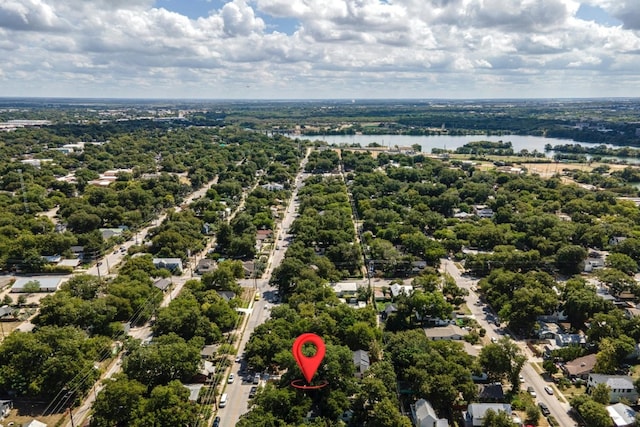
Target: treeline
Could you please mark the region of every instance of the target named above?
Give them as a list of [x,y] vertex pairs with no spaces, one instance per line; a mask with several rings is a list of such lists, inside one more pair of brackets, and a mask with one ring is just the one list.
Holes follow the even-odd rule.
[[561,153],[584,154],[588,154],[592,156],[608,156],[626,158],[636,158],[640,157],[640,150],[628,147],[616,148],[608,147],[605,145],[601,145],[594,147],[589,147],[578,144],[568,144],[551,146],[550,144],[545,144],[545,151],[552,151]]

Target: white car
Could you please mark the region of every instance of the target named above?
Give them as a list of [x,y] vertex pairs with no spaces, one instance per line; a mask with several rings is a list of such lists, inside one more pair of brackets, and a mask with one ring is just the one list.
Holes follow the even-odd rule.
[[552,395],[554,394],[554,392],[552,388],[548,386],[545,386],[544,389],[547,394]]
[[228,378],[227,384],[232,384],[234,382],[235,376],[233,373],[231,373]]

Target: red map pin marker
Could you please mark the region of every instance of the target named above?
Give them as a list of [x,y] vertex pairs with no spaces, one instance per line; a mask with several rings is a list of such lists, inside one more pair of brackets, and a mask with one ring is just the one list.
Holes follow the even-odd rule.
[[[325,345],[321,337],[312,333],[306,333],[299,336],[295,341],[292,348],[292,353],[307,382],[310,383],[325,355],[326,350]],[[316,351],[315,355],[308,357],[302,353],[302,348],[305,343],[311,343],[316,347]]]

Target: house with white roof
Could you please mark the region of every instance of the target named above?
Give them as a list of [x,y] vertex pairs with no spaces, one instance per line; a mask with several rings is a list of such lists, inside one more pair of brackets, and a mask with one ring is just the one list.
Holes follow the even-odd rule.
[[390,288],[391,293],[394,298],[398,296],[402,293],[408,296],[413,292],[413,286],[411,285],[401,285],[396,283],[396,284],[391,285]]
[[493,410],[495,412],[504,412],[511,416],[512,414],[512,408],[510,404],[500,403],[472,403],[468,405],[465,417],[466,425],[475,427],[479,427],[483,424],[486,414],[489,410]]
[[32,283],[37,283],[37,289],[35,292],[53,292],[57,291],[63,279],[59,277],[33,276],[26,277],[19,277],[11,287],[11,293],[29,293],[34,292],[27,284]]
[[353,297],[356,295],[358,288],[357,283],[353,282],[338,282],[333,284],[332,283],[332,287],[336,296],[340,298],[349,297]]
[[636,416],[636,412],[630,407],[626,405],[621,403],[616,404],[607,406],[606,408],[615,426],[616,427],[628,427],[635,426]]

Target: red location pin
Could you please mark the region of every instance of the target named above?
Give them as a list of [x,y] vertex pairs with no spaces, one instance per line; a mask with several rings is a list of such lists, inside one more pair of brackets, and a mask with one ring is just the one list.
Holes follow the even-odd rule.
[[[326,350],[325,345],[321,337],[312,333],[304,333],[297,338],[294,343],[292,349],[292,353],[306,380],[310,384],[312,379],[315,374],[325,355]],[[302,348],[305,343],[312,343],[316,348],[316,354],[310,357],[305,356],[302,352]]]

